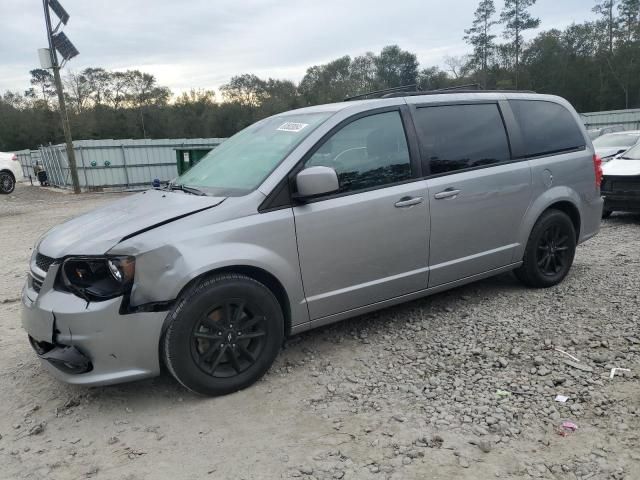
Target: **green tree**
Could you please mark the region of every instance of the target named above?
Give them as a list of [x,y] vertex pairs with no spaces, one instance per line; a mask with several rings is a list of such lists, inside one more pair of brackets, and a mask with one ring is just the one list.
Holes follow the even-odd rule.
[[79,113],[86,109],[90,100],[91,91],[89,82],[84,74],[77,74],[73,72],[69,72],[64,79],[65,91],[65,97],[75,111]]
[[314,104],[334,102],[343,100],[347,96],[355,94],[351,82],[351,58],[348,56],[344,56],[323,65],[317,65],[309,68],[299,85],[298,88],[306,104]]
[[420,71],[418,75],[418,87],[424,91],[434,90],[444,88],[452,85],[451,80],[447,73],[441,70],[436,66],[433,67],[425,68]]
[[86,68],[82,73],[87,82],[91,97],[96,105],[100,105],[104,103],[109,96],[112,79],[113,74],[101,68]]
[[45,106],[48,108],[50,101],[56,94],[53,75],[48,70],[42,69],[35,69],[30,71],[31,78],[29,83],[32,85],[32,89],[26,91],[25,95],[33,97],[41,96]]
[[640,0],[620,0],[618,7],[619,15],[620,37],[620,42],[631,42],[639,39],[640,29],[639,27],[640,23]]
[[481,71],[482,84],[485,89],[487,85],[487,77],[488,61],[494,46],[495,35],[491,34],[491,29],[498,22],[493,18],[496,12],[495,5],[493,0],[481,0],[474,14],[474,19],[471,28],[465,30],[464,40],[473,47],[473,64]]
[[266,97],[266,82],[253,74],[244,74],[232,77],[228,84],[223,85],[220,89],[224,98],[230,102],[234,102],[246,107],[258,107]]
[[375,54],[371,52],[367,52],[366,54],[355,57],[350,63],[349,68],[350,85],[352,89],[350,93],[354,95],[371,91],[373,91],[379,88],[377,83],[376,72]]
[[415,54],[401,49],[396,45],[391,45],[383,48],[379,56],[374,58],[374,63],[376,67],[376,75],[380,88],[387,88],[408,85],[417,83],[419,63]]
[[617,20],[614,14],[614,7],[617,0],[596,0],[596,5],[592,8],[593,12],[599,14],[602,18],[602,24],[606,27],[608,42],[608,48],[609,56],[613,54],[615,32],[617,25]]
[[505,0],[505,4],[500,16],[500,20],[504,25],[504,38],[510,41],[512,45],[514,58],[515,70],[515,88],[519,87],[520,56],[522,51],[523,40],[522,33],[527,30],[536,28],[540,25],[540,20],[531,16],[528,9],[536,3],[536,0]]

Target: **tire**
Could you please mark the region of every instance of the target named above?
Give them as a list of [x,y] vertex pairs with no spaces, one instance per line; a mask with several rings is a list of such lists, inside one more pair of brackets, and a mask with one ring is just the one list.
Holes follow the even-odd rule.
[[576,233],[573,223],[566,213],[552,209],[543,213],[534,226],[531,233],[525,250],[522,266],[515,270],[515,274],[521,282],[530,287],[537,288],[547,288],[558,284],[565,278],[571,267],[574,258],[576,246]]
[[214,396],[227,394],[250,386],[265,374],[277,356],[284,339],[284,318],[279,302],[267,287],[254,279],[240,274],[219,274],[203,280],[180,298],[168,316],[170,322],[166,330],[162,344],[165,364],[176,380],[188,389],[200,394]]
[[13,192],[15,188],[15,179],[13,175],[9,172],[4,171],[0,173],[0,194],[9,194]]
[[606,219],[610,217],[611,216],[613,212],[612,210],[604,209],[602,213],[602,219]]

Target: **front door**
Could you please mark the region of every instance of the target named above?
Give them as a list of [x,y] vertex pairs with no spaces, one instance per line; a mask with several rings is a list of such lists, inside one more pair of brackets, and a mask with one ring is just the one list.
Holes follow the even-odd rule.
[[402,120],[399,109],[358,118],[346,124],[322,143],[305,162],[305,167],[322,165],[334,168],[338,174],[340,189],[338,193],[294,208],[295,221],[301,271],[306,298],[311,318],[317,319],[427,288],[428,279],[428,201],[425,181],[418,180],[412,165]]
[[481,104],[448,105],[417,107],[414,116],[424,160],[430,167],[428,184],[431,220],[429,287],[433,287],[506,266],[513,262],[514,251],[518,249],[518,231],[531,201],[531,173],[528,161],[512,162],[509,144],[498,103]]

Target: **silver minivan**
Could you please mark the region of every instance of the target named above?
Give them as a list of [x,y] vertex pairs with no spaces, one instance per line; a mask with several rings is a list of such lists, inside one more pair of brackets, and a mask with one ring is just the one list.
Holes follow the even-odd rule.
[[286,336],[512,270],[529,287],[550,287],[561,282],[570,270],[576,246],[598,233],[603,204],[600,194],[601,167],[590,140],[574,109],[563,98],[529,93],[454,91],[419,95],[403,93],[380,98],[316,106],[283,113],[259,121],[224,142],[190,170],[166,186],[130,196],[56,226],[36,242],[23,295],[23,323],[33,347],[47,369],[57,377],[72,384],[103,385],[157,376],[163,364],[186,388],[209,396],[229,393],[251,385],[270,368]]

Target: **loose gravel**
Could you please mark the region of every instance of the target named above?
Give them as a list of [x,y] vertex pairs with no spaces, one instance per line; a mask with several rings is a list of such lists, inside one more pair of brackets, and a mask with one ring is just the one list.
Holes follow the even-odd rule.
[[114,195],[69,195],[20,184],[13,195],[0,197],[0,223],[5,274],[0,279],[0,469],[0,479],[57,479],[80,478],[117,479],[201,478],[402,479],[546,478],[551,479],[640,479],[640,216],[616,215],[603,222],[601,234],[579,247],[571,274],[560,286],[545,290],[526,289],[508,274],[290,338],[269,374],[255,386],[227,397],[208,399],[189,394],[166,374],[157,379],[112,387],[84,388],[58,383],[44,371],[31,350],[19,322],[19,297],[32,245],[40,234],[60,221],[112,200]]

